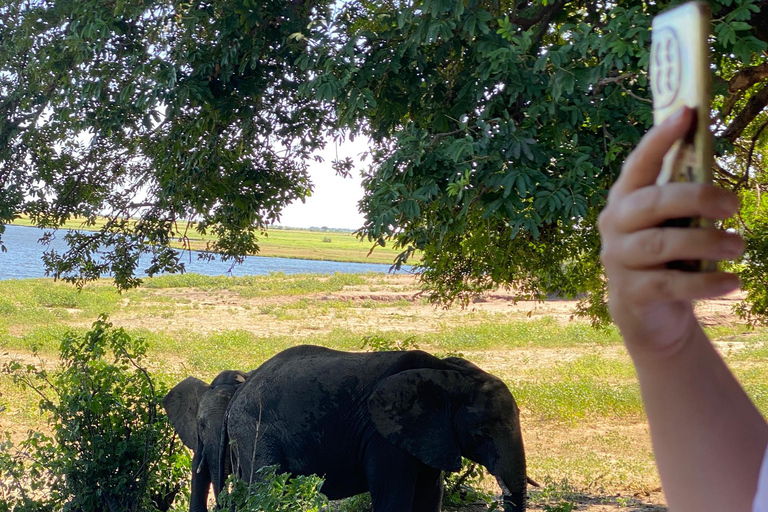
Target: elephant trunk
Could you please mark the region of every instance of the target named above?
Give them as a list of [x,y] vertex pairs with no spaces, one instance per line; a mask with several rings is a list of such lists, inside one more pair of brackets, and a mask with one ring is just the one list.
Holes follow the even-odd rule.
[[208,508],[207,504],[209,489],[211,482],[210,472],[206,464],[203,447],[199,447],[194,453],[192,464],[192,474],[190,504],[190,512],[207,512]]
[[507,487],[503,480],[497,479],[503,491],[502,499],[504,512],[524,512],[527,507],[527,489],[514,491]]
[[220,434],[219,455],[217,469],[215,474],[216,478],[215,488],[218,488],[218,493],[224,488],[228,474],[227,470],[232,468],[227,468],[227,455],[230,449],[229,445],[228,424],[228,414],[224,413]]
[[500,456],[492,472],[502,489],[503,495],[503,506],[505,512],[525,512],[527,505],[527,488],[528,482],[522,437],[518,435],[508,441],[509,446],[498,451]]

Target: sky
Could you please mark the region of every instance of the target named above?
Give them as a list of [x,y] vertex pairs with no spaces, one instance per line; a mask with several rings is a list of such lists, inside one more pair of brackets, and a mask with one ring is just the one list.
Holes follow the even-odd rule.
[[[357,202],[363,197],[359,165],[349,178],[338,177],[331,165],[337,150],[336,145],[331,141],[320,154],[324,159],[323,163],[310,162],[308,171],[314,186],[314,193],[303,203],[297,200],[283,210],[279,225],[286,227],[306,228],[315,227],[358,229],[363,225],[363,216],[358,210]],[[360,163],[360,154],[366,150],[366,138],[359,137],[353,142],[346,141],[338,146],[338,156],[342,159],[348,157],[356,162]]]

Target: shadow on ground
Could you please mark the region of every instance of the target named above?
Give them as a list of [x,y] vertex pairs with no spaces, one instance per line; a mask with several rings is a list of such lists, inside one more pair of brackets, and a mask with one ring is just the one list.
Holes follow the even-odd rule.
[[[654,496],[639,496],[615,494],[596,494],[570,493],[566,496],[545,500],[533,496],[529,504],[528,511],[533,512],[668,512],[668,507],[657,502],[663,501],[663,496],[659,493]],[[490,509],[486,503],[475,503],[460,508],[444,507],[444,511],[457,512],[486,512]]]

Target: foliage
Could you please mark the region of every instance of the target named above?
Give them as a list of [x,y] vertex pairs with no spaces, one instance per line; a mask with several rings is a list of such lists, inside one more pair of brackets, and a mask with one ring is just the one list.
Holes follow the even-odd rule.
[[543,512],[572,512],[575,508],[575,504],[568,502],[561,502],[554,505],[544,505]]
[[267,466],[258,470],[255,481],[249,484],[233,475],[229,477],[224,488],[218,498],[219,505],[224,509],[236,510],[240,512],[317,512],[327,503],[327,499],[320,492],[324,480],[314,475],[292,477],[289,473],[277,474],[277,466]]
[[328,512],[372,512],[372,500],[369,492],[364,493],[352,497],[344,499],[332,504],[327,508]]
[[401,351],[418,349],[417,341],[415,336],[408,336],[402,340],[392,339],[376,334],[363,336],[363,342],[360,348],[374,352],[397,351]]
[[[179,253],[168,247],[172,238],[187,244],[188,229],[215,235],[207,248],[233,260],[258,250],[258,236],[289,202],[311,191],[304,163],[331,132],[371,138],[361,207],[367,218],[359,234],[372,243],[399,248],[398,266],[422,249],[421,277],[432,301],[446,305],[498,286],[513,287],[523,296],[541,297],[551,293],[583,299],[578,311],[600,322],[607,317],[596,218],[625,158],[651,123],[648,67],[651,17],[681,1],[439,0],[351,1],[333,5],[327,0],[267,1],[215,0],[205,3],[76,0],[33,2],[7,0],[0,9],[0,221],[26,213],[36,225],[54,228],[76,215],[94,224],[98,213],[109,217],[96,233],[67,233],[68,252],[48,252],[45,261],[51,275],[81,284],[109,271],[121,289],[136,285],[139,254],[150,253],[149,274],[183,269]],[[768,5],[765,0],[711,0],[717,181],[739,192],[756,207],[731,222],[747,236],[747,258],[735,267],[750,295],[741,312],[758,320],[768,311],[768,286],[762,276],[768,227],[761,213],[767,181],[764,157],[768,140],[768,63]],[[353,161],[336,162],[337,173],[350,172]]]
[[500,501],[495,500],[493,494],[487,491],[483,491],[479,486],[486,474],[482,466],[462,457],[462,468],[456,472],[444,474],[444,489],[443,504],[448,506],[459,507],[480,501],[487,502],[490,506],[490,511],[499,509],[501,505]]
[[32,431],[15,452],[8,440],[0,451],[0,470],[5,475],[0,493],[5,510],[68,510],[86,512],[103,512],[165,511],[169,509],[187,477],[189,458],[158,405],[166,390],[157,388],[142,364],[146,351],[146,344],[142,339],[129,337],[122,329],[113,329],[102,315],[85,335],[66,334],[61,341],[60,355],[62,369],[52,373],[38,367],[14,362],[7,364],[5,370],[13,375],[16,382],[35,391],[40,397],[40,409],[49,415],[52,436]]
[[[596,217],[625,157],[652,123],[648,70],[651,17],[680,2],[614,2],[423,0],[388,3],[360,0],[348,3],[338,19],[344,20],[343,47],[329,46],[334,61],[312,82],[319,98],[334,98],[339,122],[372,138],[371,163],[363,173],[366,193],[361,205],[367,219],[360,234],[382,244],[391,239],[402,251],[399,262],[406,262],[414,249],[423,249],[422,278],[433,301],[446,304],[498,286],[513,287],[523,295],[540,297],[549,293],[584,298],[579,312],[604,321],[606,314]],[[763,130],[766,117],[768,67],[762,54],[767,47],[768,8],[763,0],[718,0],[710,2],[713,13],[713,54],[718,165],[717,180],[731,189],[764,188],[766,183],[759,174],[768,130]],[[745,273],[747,287],[763,287],[761,280]]]
[[324,17],[329,1],[296,2],[221,0],[201,3],[131,0],[107,3],[97,0],[38,1],[6,0],[0,7],[0,222],[7,222],[24,213],[39,227],[55,228],[76,217],[93,227],[99,214],[108,218],[95,232],[69,232],[64,235],[70,248],[61,254],[49,249],[43,261],[52,276],[81,284],[109,272],[120,289],[135,286],[140,254],[150,254],[147,274],[184,270],[180,254],[169,247],[171,239],[185,240],[189,228],[215,236],[207,248],[233,260],[258,251],[257,234],[277,219],[283,206],[311,192],[305,164],[313,151],[323,145],[322,133],[328,118],[322,105],[295,94],[299,85],[309,79],[309,71],[296,66],[296,58],[311,52],[312,22]]

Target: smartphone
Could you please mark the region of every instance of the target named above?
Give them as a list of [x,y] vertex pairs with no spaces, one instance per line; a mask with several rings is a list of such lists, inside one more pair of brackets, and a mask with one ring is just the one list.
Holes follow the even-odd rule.
[[[686,105],[696,111],[696,120],[690,132],[682,139],[676,142],[665,156],[657,183],[662,184],[673,181],[686,182],[711,183],[713,160],[712,137],[709,127],[711,92],[708,37],[711,15],[708,4],[697,1],[684,4],[656,16],[652,23],[652,39],[649,71],[653,101],[653,124],[659,124]],[[713,271],[717,269],[717,261],[686,260],[670,262],[668,268],[690,271]],[[704,227],[712,224],[705,218],[682,218],[665,222],[663,226],[690,227]]]

